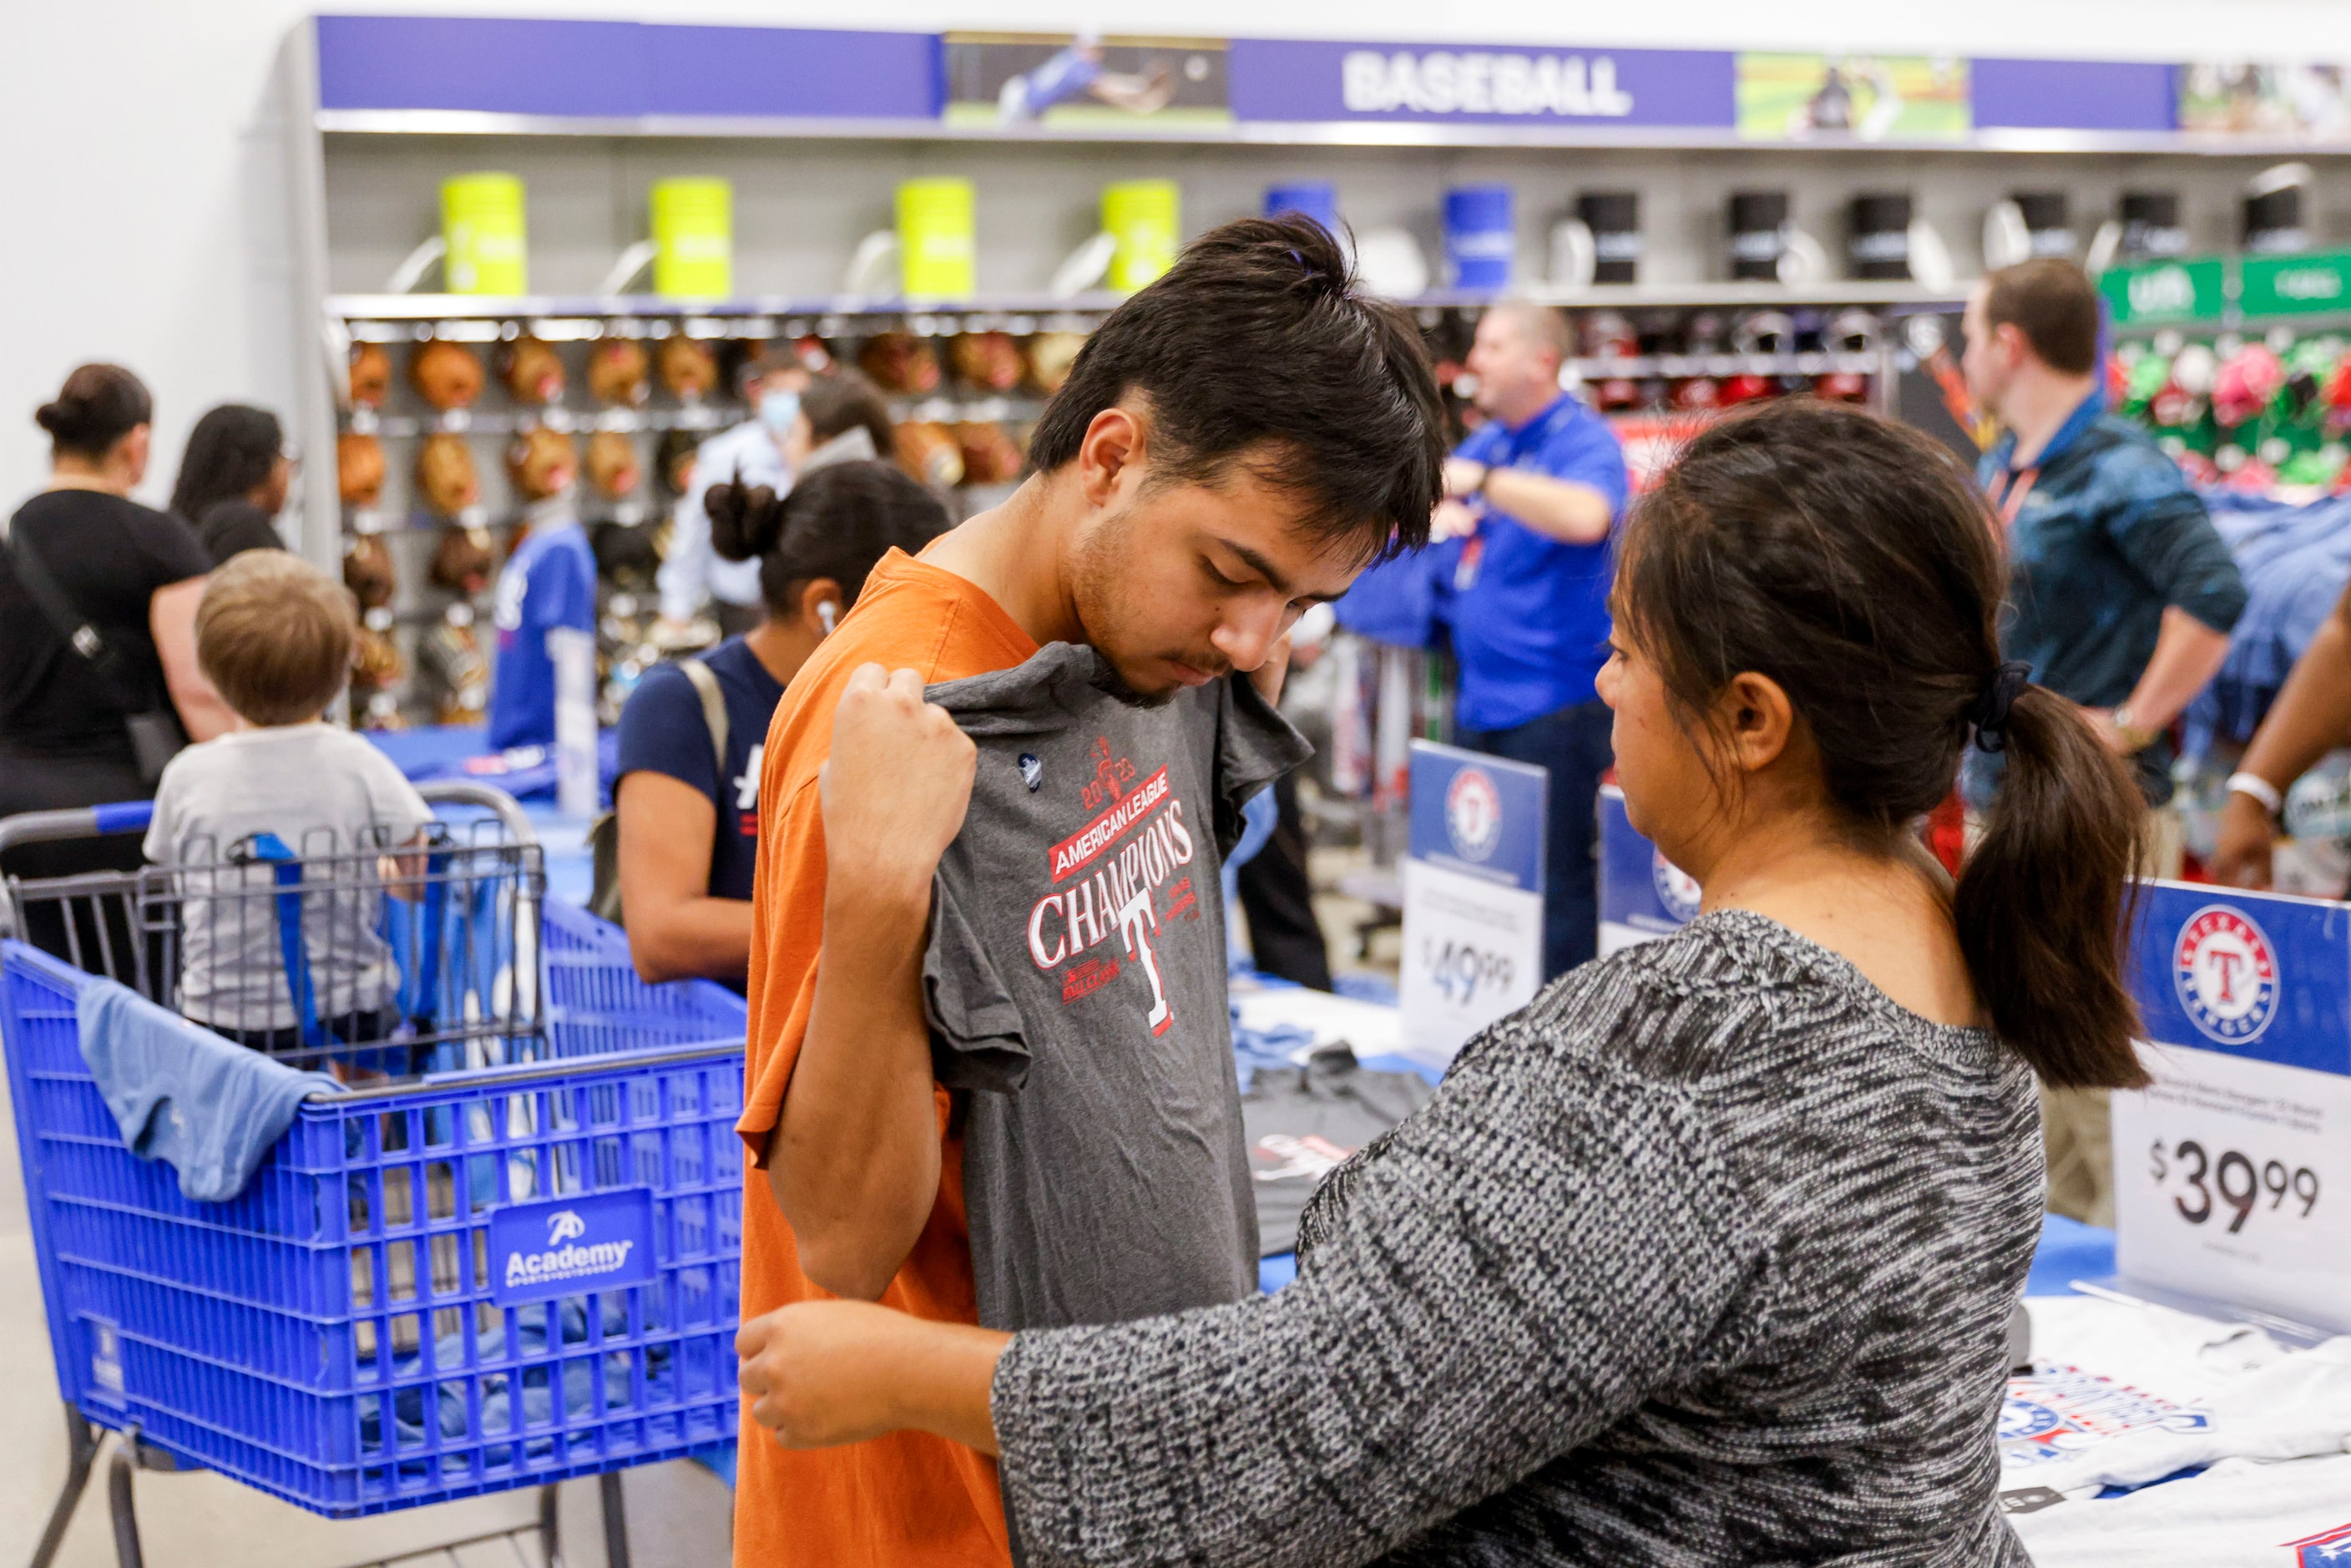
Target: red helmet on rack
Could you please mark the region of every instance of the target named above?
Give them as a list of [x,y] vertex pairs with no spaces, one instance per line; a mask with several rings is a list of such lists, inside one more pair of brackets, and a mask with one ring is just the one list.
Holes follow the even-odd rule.
[[1711,377],[1700,376],[1681,381],[1674,386],[1671,398],[1672,406],[1678,410],[1701,411],[1720,407],[1723,402],[1722,385]]
[[1613,377],[1599,382],[1594,392],[1594,403],[1603,413],[1639,408],[1643,400],[1640,385],[1629,378]]
[[2212,387],[2212,407],[2217,422],[2224,427],[2235,426],[2255,417],[2266,408],[2285,380],[2285,371],[2278,355],[2262,343],[2248,344],[2220,364]]

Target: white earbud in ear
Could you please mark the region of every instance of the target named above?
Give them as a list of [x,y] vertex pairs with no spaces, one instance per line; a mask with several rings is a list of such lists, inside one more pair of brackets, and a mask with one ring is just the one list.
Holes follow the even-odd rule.
[[822,601],[817,607],[817,614],[824,633],[829,636],[834,630],[836,622],[836,607],[831,601]]

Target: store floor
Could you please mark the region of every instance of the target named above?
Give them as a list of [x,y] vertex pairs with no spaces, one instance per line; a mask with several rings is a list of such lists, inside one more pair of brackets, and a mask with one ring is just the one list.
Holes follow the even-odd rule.
[[[437,1544],[534,1521],[537,1492],[530,1489],[354,1521],[329,1521],[212,1473],[141,1474],[136,1482],[137,1510],[149,1568],[341,1568],[430,1552]],[[67,1469],[65,1435],[26,1208],[12,1114],[5,1107],[5,1078],[0,1076],[0,1564],[28,1562]],[[630,1470],[623,1478],[633,1568],[722,1568],[730,1561],[731,1492],[702,1467],[683,1461]],[[564,1568],[602,1568],[606,1562],[594,1479],[566,1483],[560,1503]],[[92,1477],[57,1559],[58,1568],[110,1568],[115,1562],[101,1469]],[[498,1541],[455,1554],[421,1557],[440,1568],[543,1568],[534,1532],[517,1537],[521,1552]]]

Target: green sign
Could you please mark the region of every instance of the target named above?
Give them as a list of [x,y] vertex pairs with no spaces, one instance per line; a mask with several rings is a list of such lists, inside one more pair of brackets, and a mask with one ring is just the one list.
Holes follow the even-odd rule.
[[2241,264],[2241,308],[2247,318],[2330,312],[2351,312],[2351,250],[2247,259]]
[[2224,307],[2224,263],[2220,257],[2193,260],[2168,260],[2104,271],[2097,281],[2117,326],[2126,326],[2217,320]]

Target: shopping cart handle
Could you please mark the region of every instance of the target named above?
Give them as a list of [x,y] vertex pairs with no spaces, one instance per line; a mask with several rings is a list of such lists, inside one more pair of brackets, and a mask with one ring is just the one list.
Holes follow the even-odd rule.
[[101,834],[145,831],[151,824],[154,808],[152,800],[100,804],[90,809],[95,831]]
[[152,801],[140,800],[21,813],[0,818],[0,851],[26,843],[78,840],[111,833],[146,831],[152,821]]

